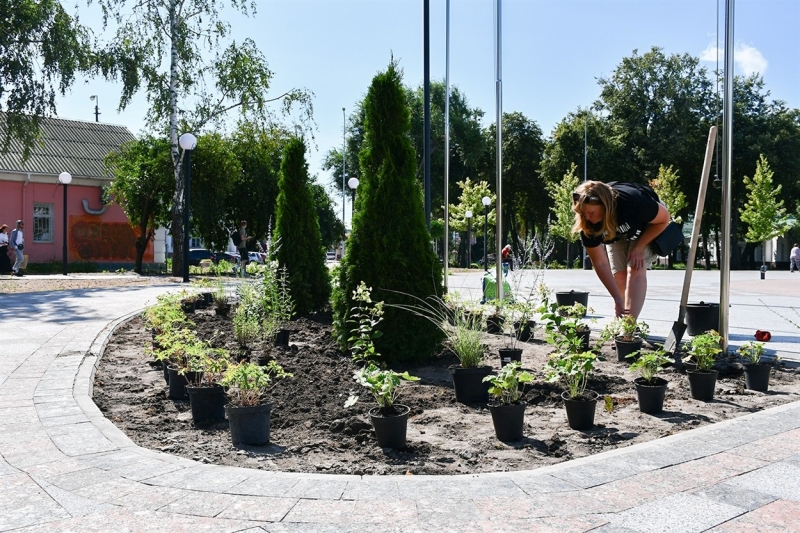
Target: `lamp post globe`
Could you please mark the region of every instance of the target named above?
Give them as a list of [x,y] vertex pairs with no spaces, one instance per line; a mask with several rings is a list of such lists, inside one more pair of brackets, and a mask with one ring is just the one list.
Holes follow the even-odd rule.
[[67,172],[63,172],[59,174],[58,179],[59,183],[63,186],[63,247],[62,252],[63,256],[62,260],[63,264],[63,275],[68,275],[68,264],[67,253],[68,248],[67,244],[68,234],[67,223],[68,225],[67,208],[67,186],[72,180],[71,174]]
[[473,213],[470,209],[465,212],[465,217],[468,223],[467,238],[467,268],[470,268],[471,264],[471,218],[473,217]]
[[347,182],[348,187],[350,188],[352,193],[351,204],[351,228],[352,226],[352,221],[354,213],[354,208],[356,189],[360,183],[358,178],[352,177]]
[[184,228],[183,251],[183,282],[189,282],[189,252],[190,230],[189,219],[190,221],[190,192],[191,176],[190,172],[191,168],[190,161],[192,151],[196,148],[197,142],[197,138],[191,133],[183,133],[179,139],[179,145],[184,150],[185,166],[184,210]]
[[485,223],[484,226],[484,251],[483,258],[484,262],[485,272],[488,272],[488,255],[487,250],[488,228],[488,207],[491,203],[491,199],[487,196],[483,196],[481,201],[484,206]]

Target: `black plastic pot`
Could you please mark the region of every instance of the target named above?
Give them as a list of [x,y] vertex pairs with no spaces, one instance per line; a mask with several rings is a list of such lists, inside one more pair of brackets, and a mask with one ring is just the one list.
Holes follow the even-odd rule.
[[230,309],[230,304],[226,303],[216,303],[215,308],[215,314],[219,316],[228,316]]
[[181,375],[177,367],[168,367],[169,379],[169,390],[168,394],[169,398],[176,400],[184,400],[188,399],[186,388],[188,384],[198,382],[203,373],[197,372],[187,372]]
[[281,346],[288,347],[291,333],[291,330],[284,329],[280,329],[277,333],[275,339],[275,343],[274,341],[275,346]]
[[500,356],[501,368],[505,366],[513,361],[521,362],[522,354],[522,349],[518,348],[501,348],[498,350]]
[[192,299],[193,300],[182,300],[180,304],[183,311],[188,314],[189,313],[194,313],[196,309],[196,301]]
[[566,306],[571,306],[576,303],[580,303],[588,308],[588,302],[589,292],[577,291],[572,290],[567,292],[556,292],[556,300],[559,306],[563,307]]
[[591,429],[594,425],[595,414],[598,395],[592,391],[587,391],[583,397],[575,399],[570,399],[567,392],[563,392],[561,396],[564,401],[569,427],[576,430],[586,430]]
[[587,329],[583,331],[577,331],[577,335],[581,340],[581,349],[585,351],[589,350],[591,329]]
[[502,316],[494,315],[490,315],[486,321],[486,329],[487,333],[493,334],[497,334],[502,333],[503,329],[504,318]]
[[169,384],[169,377],[168,364],[166,360],[165,360],[163,361],[162,362],[162,367],[164,379],[166,384]]
[[201,295],[206,306],[208,306],[212,304],[212,300],[213,296],[211,292],[202,292]]
[[695,336],[704,333],[709,330],[714,330],[719,331],[719,313],[720,311],[718,303],[706,303],[702,301],[698,303],[691,303],[687,304],[686,313],[686,333],[690,336]]
[[515,330],[518,340],[522,342],[527,342],[534,338],[534,332],[536,323],[532,320],[528,320],[524,325],[520,322],[514,322]]
[[201,423],[207,421],[213,421],[224,420],[225,414],[225,405],[227,400],[222,385],[216,385],[209,387],[185,386],[190,400],[192,417],[195,424]]
[[668,382],[662,378],[654,378],[654,383],[645,382],[643,378],[638,378],[634,380],[637,393],[637,397],[640,411],[644,413],[651,414],[659,413],[663,411],[663,405],[668,384]]
[[500,441],[507,442],[520,441],[523,437],[524,416],[526,405],[523,401],[517,404],[501,404],[488,406],[491,414],[496,436]]
[[615,338],[615,343],[618,362],[632,362],[633,358],[627,360],[627,356],[642,349],[643,342],[642,338],[630,341],[626,341],[619,338]]
[[232,442],[235,445],[242,445],[261,446],[269,443],[270,435],[270,413],[273,407],[273,403],[267,403],[254,406],[246,406],[242,407],[229,404],[225,405],[225,413],[228,418]]
[[709,401],[713,400],[716,382],[718,375],[718,371],[713,370],[709,371],[687,371],[687,374],[689,382],[690,394],[693,399],[704,401]]
[[384,414],[379,407],[374,408],[369,411],[370,418],[374,429],[379,447],[384,448],[401,449],[406,447],[407,424],[410,408],[401,404],[395,404],[393,407],[397,414]]
[[449,367],[453,381],[456,401],[460,403],[484,403],[488,402],[488,392],[490,385],[488,382],[484,383],[483,378],[489,375],[493,369],[489,366],[484,366],[476,368],[463,368],[459,365],[454,365]]
[[746,389],[763,392],[767,392],[768,390],[771,370],[771,365],[762,363],[760,364],[752,364],[744,365],[744,369]]

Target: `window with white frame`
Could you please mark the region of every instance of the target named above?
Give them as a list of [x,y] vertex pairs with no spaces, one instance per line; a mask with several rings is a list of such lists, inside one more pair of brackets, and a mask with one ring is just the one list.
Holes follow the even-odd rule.
[[42,243],[53,243],[54,204],[34,203],[33,214],[33,242]]

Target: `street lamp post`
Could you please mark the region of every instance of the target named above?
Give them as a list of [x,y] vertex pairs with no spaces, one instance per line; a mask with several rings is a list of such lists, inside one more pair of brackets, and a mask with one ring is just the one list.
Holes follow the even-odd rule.
[[468,223],[467,240],[468,263],[466,268],[470,268],[471,264],[471,219],[474,213],[470,210],[465,211],[465,218],[467,218]]
[[351,232],[353,227],[354,209],[355,203],[356,189],[359,184],[359,180],[354,177],[349,179],[347,183],[349,188],[350,188],[352,193],[351,204]]
[[62,172],[58,178],[59,183],[63,186],[63,275],[68,275],[68,247],[67,243],[68,235],[68,230],[67,226],[68,222],[67,209],[67,189],[68,185],[72,180],[71,174],[67,172]]
[[95,121],[99,123],[99,97],[96,95],[91,95],[90,98],[91,101],[95,101],[95,111],[94,109],[95,117]]
[[183,258],[183,282],[189,282],[189,253],[190,231],[190,181],[191,177],[190,172],[191,168],[190,164],[191,154],[196,147],[197,141],[196,137],[190,133],[185,133],[179,137],[179,145],[184,150],[185,166],[184,205],[184,235]]
[[[346,120],[345,107],[342,108],[343,116],[343,139],[342,162],[342,221],[345,234],[346,239],[346,224],[345,219],[346,197],[345,189],[346,171]],[[341,257],[344,258],[345,244],[345,240],[342,240]]]
[[485,272],[488,272],[488,257],[487,250],[488,228],[488,207],[491,203],[491,199],[487,196],[482,197],[482,203],[484,206],[485,217],[484,234],[484,262]]

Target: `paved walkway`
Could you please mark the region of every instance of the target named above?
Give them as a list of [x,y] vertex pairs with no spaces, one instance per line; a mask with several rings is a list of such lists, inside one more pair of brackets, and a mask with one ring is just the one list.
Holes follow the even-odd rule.
[[4,342],[0,343],[0,531],[31,532],[318,532],[524,532],[740,531],[779,532],[800,530],[800,404],[790,404],[659,440],[532,471],[456,477],[372,477],[287,474],[202,464],[137,447],[101,414],[90,398],[93,369],[112,329],[167,288],[148,287],[4,295],[0,315]]

